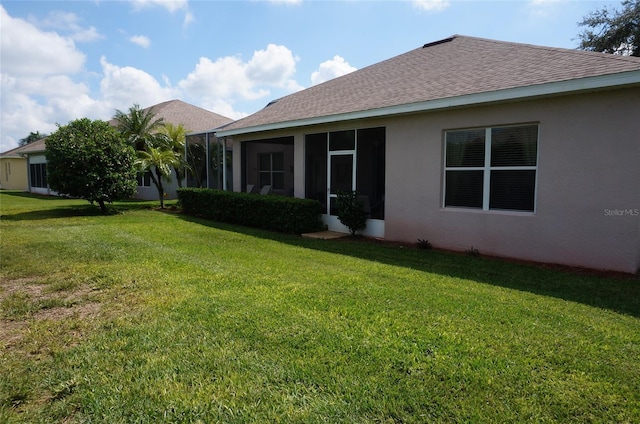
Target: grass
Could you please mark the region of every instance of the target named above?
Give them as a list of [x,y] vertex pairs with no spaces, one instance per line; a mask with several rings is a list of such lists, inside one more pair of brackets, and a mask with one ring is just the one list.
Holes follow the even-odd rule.
[[155,203],[117,203],[109,216],[99,216],[87,202],[0,192],[1,285],[0,292],[0,422],[109,422],[284,422],[288,423],[551,422],[638,422],[640,418],[640,283],[639,277],[600,276],[438,251],[369,243],[360,240],[321,241],[231,226],[151,209]]

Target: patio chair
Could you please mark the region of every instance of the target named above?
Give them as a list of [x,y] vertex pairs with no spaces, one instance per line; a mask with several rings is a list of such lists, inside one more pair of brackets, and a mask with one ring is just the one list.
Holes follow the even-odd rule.
[[260,192],[261,195],[266,195],[271,193],[272,186],[270,185],[267,185],[263,186]]

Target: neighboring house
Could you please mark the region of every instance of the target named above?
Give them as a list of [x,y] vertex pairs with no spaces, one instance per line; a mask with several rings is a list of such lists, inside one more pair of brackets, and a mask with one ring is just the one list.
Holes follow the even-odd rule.
[[[210,137],[213,143],[214,138],[211,130],[231,122],[231,119],[179,100],[172,100],[155,105],[144,109],[145,112],[152,109],[156,119],[161,118],[167,123],[178,125],[182,124],[188,133],[196,133],[211,134]],[[138,179],[138,186],[137,199],[154,200],[158,198],[158,192],[148,175],[141,175]],[[177,197],[176,192],[179,184],[174,173],[172,176],[171,183],[165,184],[164,188],[168,198],[172,199]],[[187,186],[197,186],[189,177],[185,183]],[[117,122],[111,119],[110,124],[116,126]]]
[[356,190],[365,200],[370,217],[364,234],[407,243],[426,238],[437,247],[461,251],[476,249],[482,254],[635,273],[640,266],[640,58],[512,43],[456,35],[279,99],[258,112],[219,129],[216,134],[221,139],[234,138],[234,191],[245,191],[248,186],[271,185],[276,192],[320,200],[329,229],[347,231],[337,219],[333,205],[338,190]]
[[[12,156],[19,156],[21,159],[15,159],[11,167],[11,172],[24,176],[24,185],[20,189],[34,193],[47,195],[56,193],[51,191],[48,186],[46,168],[46,160],[44,155],[45,147],[45,139],[40,139],[2,154],[3,157],[11,152]],[[3,185],[3,188],[10,188]]]
[[[209,130],[230,122],[233,120],[179,100],[171,100],[144,109],[144,112],[152,108],[157,118],[162,118],[164,122],[176,125],[182,124],[188,132],[196,132]],[[40,194],[57,194],[49,189],[46,178],[45,138],[11,151],[27,158],[23,162],[24,172],[28,169],[28,184],[25,190]],[[148,200],[157,200],[158,192],[148,175],[141,175],[138,179],[138,188],[136,198]],[[172,174],[172,181],[164,186],[168,198],[176,198],[176,190],[178,186],[177,178]],[[113,119],[108,122],[115,127],[118,123]],[[18,166],[13,166],[11,171],[15,171]]]
[[19,152],[26,146],[21,146],[0,154],[0,189],[11,190],[17,190],[28,191],[28,186],[27,161],[26,157],[22,156]]

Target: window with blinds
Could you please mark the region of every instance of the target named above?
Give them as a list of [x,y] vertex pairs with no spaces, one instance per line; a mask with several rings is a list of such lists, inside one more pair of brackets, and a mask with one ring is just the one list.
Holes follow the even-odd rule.
[[446,131],[445,136],[444,199],[444,207],[475,208],[485,210],[509,210],[531,212],[535,210],[538,140],[538,124]]

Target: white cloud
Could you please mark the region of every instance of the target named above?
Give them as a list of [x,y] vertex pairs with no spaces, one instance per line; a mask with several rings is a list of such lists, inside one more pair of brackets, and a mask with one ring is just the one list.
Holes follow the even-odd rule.
[[80,42],[89,42],[105,38],[102,34],[98,33],[95,27],[91,27],[86,29],[78,29],[72,36],[73,40]]
[[246,73],[248,78],[255,83],[261,83],[279,87],[284,87],[289,86],[291,82],[290,78],[295,72],[296,59],[287,47],[269,44],[266,50],[261,50],[255,51],[253,56],[246,66]]
[[61,36],[54,32],[43,32],[27,21],[9,16],[0,4],[0,20],[2,24],[2,31],[0,39],[0,49],[2,53],[2,60],[0,64],[0,72],[12,75],[50,75],[60,73],[75,73],[82,69],[85,61],[85,55],[76,49],[73,40]]
[[0,107],[2,111],[0,123],[0,152],[17,146],[18,140],[28,135],[30,131],[50,132],[56,129],[55,122],[65,123],[74,118],[76,112],[84,111],[83,107],[92,102],[88,95],[88,88],[85,84],[73,82],[72,75],[82,72],[85,62],[85,55],[78,50],[70,37],[65,37],[55,32],[46,32],[39,29],[32,23],[10,16],[0,4],[0,18],[2,22],[0,42],[2,53],[2,60],[0,64],[0,80],[1,86]]
[[146,7],[155,6],[159,6],[164,8],[171,13],[175,12],[181,9],[188,9],[188,0],[131,0],[133,4],[135,9],[141,9]]
[[67,33],[70,38],[77,42],[89,42],[104,38],[104,36],[98,32],[96,28],[92,26],[88,28],[85,28],[80,25],[80,18],[74,13],[58,11],[53,11],[44,19],[40,21],[32,17],[29,19],[31,23],[40,28],[48,28]]
[[192,23],[195,19],[194,15],[191,12],[187,11],[187,12],[185,15],[183,23],[183,26],[186,27]]
[[[23,19],[11,17],[0,4],[2,62],[0,64],[0,107],[2,111],[0,118],[0,151],[6,151],[17,146],[17,142],[33,131],[48,133],[56,130],[56,123],[63,124],[82,117],[109,120],[114,114],[116,109],[125,110],[135,103],[145,107],[165,101],[178,98],[231,118],[237,119],[248,115],[235,109],[240,102],[255,100],[260,101],[269,96],[277,97],[303,88],[294,80],[297,59],[286,46],[271,44],[264,49],[255,51],[249,60],[242,60],[242,56],[228,56],[213,60],[203,57],[194,65],[194,69],[174,86],[166,75],[155,77],[141,69],[110,63],[105,56],[100,59],[101,71],[91,73],[85,69],[85,55],[76,47],[73,36],[78,40],[83,31],[76,16],[72,14],[53,14],[37,24],[52,30],[48,32]],[[147,39],[131,37],[132,41],[146,45]],[[99,81],[99,88],[91,89],[90,81]],[[84,33],[87,41],[92,38],[90,30]]]
[[151,40],[147,37],[142,35],[137,35],[129,38],[129,41],[144,48],[148,48],[151,44]]
[[[55,121],[51,121],[52,108],[46,105],[38,104],[35,100],[28,96],[23,94],[13,92],[9,94],[11,106],[11,108],[5,108],[3,103],[2,118],[2,139],[0,143],[0,153],[17,147],[19,139],[26,137],[30,131],[39,131],[42,133],[48,133],[56,130]],[[4,104],[7,95],[5,92],[5,82],[3,79],[2,84],[3,97],[2,100]]]
[[[184,91],[190,97],[209,104],[215,103],[229,105],[241,100],[257,100],[270,95],[270,88],[277,88],[292,92],[303,88],[291,78],[295,72],[295,59],[290,50],[285,47],[271,44],[264,50],[256,51],[248,62],[243,62],[239,56],[229,56],[220,58],[215,61],[205,57],[201,57],[194,70],[184,79],[178,83],[178,87]],[[229,112],[226,116],[233,116]]]
[[122,67],[109,63],[105,57],[101,57],[100,61],[103,71],[103,78],[100,83],[101,100],[109,105],[114,109],[121,109],[130,107],[133,104],[138,104],[142,107],[150,106],[165,101],[171,100],[179,96],[179,91],[167,85],[162,86],[154,77],[139,69],[131,67]]
[[16,78],[3,76],[2,81],[2,146],[0,152],[16,146],[19,139],[24,137],[32,131],[38,131],[44,133],[49,133],[56,130],[56,123],[65,124],[72,120],[85,116],[95,118],[103,118],[108,111],[101,103],[91,98],[88,87],[84,84],[75,82],[69,77],[64,75],[57,75],[43,77],[37,76]]
[[269,0],[270,3],[278,4],[295,5],[302,4],[303,2],[303,0]]
[[232,103],[229,102],[222,99],[212,99],[199,102],[199,106],[205,109],[212,111],[221,115],[235,120],[240,119],[248,115],[248,113],[243,112],[235,110]]
[[422,10],[429,11],[442,11],[450,6],[450,0],[413,0],[414,7]]
[[550,5],[554,3],[557,3],[561,0],[530,0],[530,4],[534,6],[539,6]]
[[242,63],[241,59],[230,55],[229,57],[219,58],[215,62],[205,57],[201,57],[194,70],[184,79],[178,83],[178,87],[182,89],[188,94],[193,97],[201,97],[206,99],[239,97],[245,99],[257,99],[267,95],[269,91],[254,91],[253,85],[246,75],[245,70],[246,65]]
[[188,0],[129,0],[133,5],[134,10],[141,10],[150,7],[161,7],[165,9],[170,13],[174,13],[181,10],[185,10],[185,14],[183,22],[183,26],[186,27],[193,22],[195,18],[189,9]]
[[313,86],[329,80],[349,73],[358,69],[353,67],[340,56],[336,55],[333,59],[324,62],[320,64],[318,71],[312,72],[311,79]]
[[552,15],[557,4],[559,4],[559,0],[529,0],[528,7],[534,16],[541,17],[543,18]]

